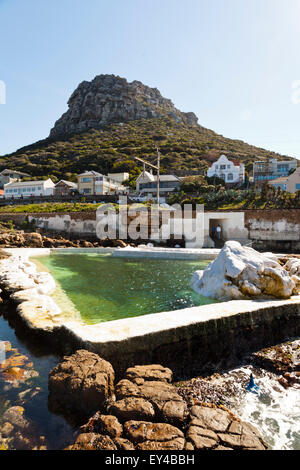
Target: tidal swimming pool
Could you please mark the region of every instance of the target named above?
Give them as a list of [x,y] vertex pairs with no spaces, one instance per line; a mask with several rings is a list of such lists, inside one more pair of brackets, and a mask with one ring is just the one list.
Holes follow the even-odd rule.
[[[194,292],[190,286],[192,274],[197,270],[205,269],[210,261],[194,260],[179,260],[122,258],[93,253],[95,254],[55,254],[37,257],[34,261],[46,268],[52,275],[56,281],[59,290],[63,291],[79,313],[83,321],[88,324],[92,324],[126,318],[214,303],[217,301],[204,297]],[[62,303],[64,298],[56,293],[53,297],[62,309],[67,308]]]

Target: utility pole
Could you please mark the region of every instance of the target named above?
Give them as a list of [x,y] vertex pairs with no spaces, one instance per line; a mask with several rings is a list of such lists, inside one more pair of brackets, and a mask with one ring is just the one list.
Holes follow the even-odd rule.
[[157,203],[159,209],[160,201],[160,154],[158,146],[157,149]]
[[134,159],[143,163],[143,176],[145,172],[145,167],[146,165],[157,170],[157,203],[159,208],[160,200],[160,155],[159,148],[157,148],[157,165],[154,165],[138,157],[133,157]]

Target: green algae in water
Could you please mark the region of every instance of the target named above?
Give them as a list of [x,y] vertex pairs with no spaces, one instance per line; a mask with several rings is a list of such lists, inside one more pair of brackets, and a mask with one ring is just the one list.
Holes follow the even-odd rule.
[[215,303],[216,301],[204,297],[194,292],[190,287],[192,274],[197,270],[205,269],[209,262],[205,261],[195,261],[125,258],[115,258],[111,256],[95,254],[56,254],[48,256],[39,257],[37,260],[47,268],[79,312],[84,322],[90,324],[155,313],[180,309],[207,304]]

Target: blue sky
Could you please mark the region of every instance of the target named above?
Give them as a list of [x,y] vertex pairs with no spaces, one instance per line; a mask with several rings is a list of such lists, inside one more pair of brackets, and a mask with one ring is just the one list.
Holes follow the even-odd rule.
[[228,137],[240,139],[257,146],[300,158],[300,56],[299,52],[300,34],[300,0],[84,0],[0,0],[0,80],[6,84],[6,104],[0,104],[0,156],[46,137],[56,121],[67,108],[67,101],[72,92],[82,80],[90,80],[100,73],[112,73],[133,80],[139,80],[149,86],[156,87],[182,111],[195,111],[200,124]]

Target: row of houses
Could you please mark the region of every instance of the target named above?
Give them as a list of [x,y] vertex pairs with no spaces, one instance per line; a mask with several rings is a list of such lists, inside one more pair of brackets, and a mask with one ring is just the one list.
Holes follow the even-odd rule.
[[[80,194],[88,196],[94,196],[114,194],[127,194],[129,189],[123,183],[130,177],[128,172],[104,174],[94,171],[87,171],[77,176],[77,183],[61,180],[56,184],[50,179],[30,182],[28,174],[7,169],[0,172],[0,187],[5,198],[16,198],[52,196],[62,196]],[[300,190],[300,167],[297,168],[297,160],[279,161],[275,159],[267,161],[258,161],[253,164],[253,181],[256,187],[260,187],[266,181],[273,186],[292,193]],[[208,169],[206,176],[222,178],[227,185],[242,185],[245,181],[245,168],[244,164],[229,160],[225,155],[221,155],[219,159]],[[136,180],[136,195],[143,198],[151,198],[157,195],[157,176],[145,169]],[[179,190],[184,178],[173,175],[160,175],[159,179],[160,191],[160,196],[165,197],[174,191]]]
[[[265,181],[266,182],[274,187],[293,193],[300,190],[300,167],[297,168],[297,160],[278,161],[277,159],[271,159],[264,161],[256,161],[253,165],[253,177],[252,181],[257,189],[259,189]],[[239,163],[230,161],[224,154],[207,170],[207,176],[212,178],[216,176],[224,180],[226,184],[237,183],[243,184],[245,181],[245,169],[244,165]]]
[[[15,198],[54,196],[64,196],[77,193],[88,196],[106,195],[113,194],[124,194],[128,192],[128,188],[123,184],[129,177],[129,173],[109,173],[107,176],[95,171],[87,171],[77,176],[77,183],[61,180],[55,184],[51,179],[35,181],[31,181],[27,180],[30,175],[16,171],[4,170],[0,175],[0,184],[4,190],[3,195],[6,199]],[[157,176],[150,172],[144,171],[138,178],[136,184],[136,193],[141,197],[150,198],[156,195],[157,181]],[[173,175],[160,175],[160,188],[161,196],[163,197],[180,187],[182,178],[179,178]],[[1,183],[1,176],[3,172],[3,178]]]
[[122,183],[129,177],[129,173],[122,173],[110,174],[106,176],[94,171],[88,171],[78,175],[78,183],[62,180],[55,184],[51,179],[43,180],[27,180],[29,175],[21,172],[5,170],[0,175],[0,183],[3,189],[3,196],[8,199],[13,198],[40,197],[49,196],[64,196],[78,193],[84,195],[99,195],[120,194],[125,193],[127,189]]

